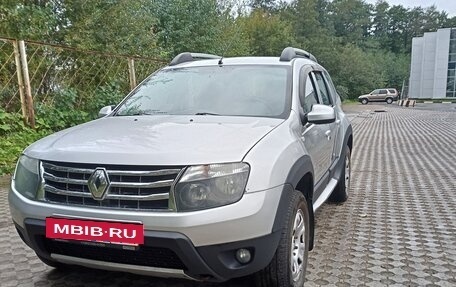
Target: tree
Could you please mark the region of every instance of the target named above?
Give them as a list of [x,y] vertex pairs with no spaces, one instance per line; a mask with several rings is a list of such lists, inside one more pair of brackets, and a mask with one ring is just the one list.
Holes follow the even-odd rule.
[[25,1],[3,0],[0,4],[0,35],[17,38],[35,40],[43,40],[55,42],[60,42],[57,33],[61,25],[62,21],[60,16],[57,12],[61,4],[59,0],[41,1]]
[[444,28],[455,28],[456,26],[456,16],[451,17],[453,18],[447,18],[442,26]]
[[227,57],[232,56],[242,56],[250,54],[250,43],[245,30],[244,21],[244,17],[234,17],[228,13],[226,10],[220,17],[218,24],[217,31],[218,31],[213,49],[215,53],[221,56]]
[[[408,73],[412,38],[442,27],[456,27],[456,17],[449,18],[446,12],[437,10],[435,6],[407,8],[400,5],[391,6],[384,0],[380,0],[374,5],[367,4],[364,0],[208,0],[109,0],[80,1],[76,0],[2,0],[0,4],[0,35],[18,38],[65,44],[85,49],[126,54],[166,58],[170,59],[180,52],[191,51],[213,53],[225,56],[252,55],[279,55],[283,48],[290,45],[301,47],[314,54],[320,62],[330,71],[337,85],[347,91],[353,97],[379,85],[399,86]],[[35,60],[54,61],[59,66],[67,59],[74,69],[102,64],[78,54],[74,55],[67,51],[53,54],[43,50],[35,53]],[[11,53],[9,45],[3,45],[5,50],[0,55],[0,63]],[[91,89],[86,78],[77,79],[86,84],[87,89]],[[42,73],[50,76],[50,72],[38,70],[38,74]],[[49,89],[59,86],[49,82]],[[87,73],[86,77],[96,77]],[[7,68],[14,70],[13,66]]]
[[216,42],[219,24],[218,26],[217,2],[214,0],[176,0],[172,1],[162,0],[158,0],[154,14],[158,20],[155,28],[158,38],[160,46],[165,49],[170,57],[182,52],[189,51],[193,51],[216,52],[214,48]]
[[343,86],[348,92],[349,98],[355,98],[378,87],[383,87],[388,82],[386,73],[381,65],[377,65],[377,55],[367,53],[352,44],[348,44],[340,47],[333,53],[323,53],[320,58],[324,61],[328,70],[334,79],[336,86]]
[[293,2],[289,8],[289,14],[294,27],[294,31],[298,41],[301,43],[305,42],[307,38],[318,37],[323,30],[318,19],[319,17],[319,13],[317,10],[317,0],[298,0]]
[[157,45],[157,36],[153,29],[157,22],[157,18],[153,15],[154,7],[150,1],[145,0],[129,1],[116,0],[110,1],[91,1],[65,0],[62,8],[64,16],[68,24],[60,31],[67,44],[90,50],[96,50],[112,52],[124,54],[134,54],[146,56],[157,56],[161,50]]
[[372,33],[375,40],[379,42],[381,47],[388,50],[388,41],[389,23],[390,21],[388,13],[390,6],[386,1],[380,1],[375,4],[373,14],[373,18]]
[[252,7],[254,9],[260,9],[265,11],[269,11],[269,12],[273,11],[277,8],[277,4],[275,0],[250,0],[250,7]]
[[351,43],[357,45],[361,45],[370,32],[372,23],[371,22],[372,6],[361,0],[334,0],[331,4],[330,8],[332,23],[334,24],[335,36],[343,38],[345,43]]
[[410,21],[409,19],[410,15],[408,10],[402,6],[396,5],[390,8],[387,13],[388,13],[389,24],[388,25],[388,38],[387,43],[391,52],[396,53],[400,53],[408,51],[410,45],[408,44],[409,38],[411,42],[410,33],[408,26]]
[[262,10],[255,10],[248,16],[241,19],[244,33],[248,40],[251,54],[259,56],[278,56],[285,47],[293,45],[294,41],[291,25],[287,22],[280,19],[279,15],[272,15]]

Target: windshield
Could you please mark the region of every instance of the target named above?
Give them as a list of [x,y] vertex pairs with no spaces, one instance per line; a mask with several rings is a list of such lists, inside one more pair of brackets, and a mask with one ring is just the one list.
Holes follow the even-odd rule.
[[289,110],[291,98],[289,79],[290,70],[286,67],[274,66],[212,66],[210,67],[200,67],[169,69],[160,71],[152,75],[123,102],[116,112],[116,116],[143,115],[221,115],[244,116],[275,117],[284,118]]

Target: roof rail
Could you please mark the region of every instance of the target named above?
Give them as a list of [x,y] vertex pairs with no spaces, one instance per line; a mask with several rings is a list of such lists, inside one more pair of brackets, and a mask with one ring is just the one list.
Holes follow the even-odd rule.
[[221,56],[213,55],[212,54],[196,53],[185,52],[178,55],[173,59],[169,65],[172,66],[180,64],[186,62],[190,62],[198,60],[217,59],[223,58]]
[[304,50],[291,47],[286,47],[282,52],[280,57],[280,61],[290,61],[295,58],[306,58],[311,60],[315,62],[317,62],[317,60],[315,56],[314,56],[310,53]]

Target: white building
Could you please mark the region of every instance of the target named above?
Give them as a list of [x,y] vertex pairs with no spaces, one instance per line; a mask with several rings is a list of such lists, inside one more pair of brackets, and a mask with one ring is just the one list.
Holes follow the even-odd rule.
[[446,29],[440,29],[435,32],[425,33],[423,37],[417,37],[412,39],[412,48],[411,65],[408,96],[411,98],[434,99],[443,98],[456,98],[455,76],[456,66],[456,28],[448,28]]

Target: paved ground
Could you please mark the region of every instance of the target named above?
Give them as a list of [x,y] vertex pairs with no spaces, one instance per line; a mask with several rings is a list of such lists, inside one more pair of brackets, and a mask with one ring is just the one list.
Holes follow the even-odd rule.
[[[344,107],[354,125],[355,145],[352,160],[352,186],[349,200],[343,205],[324,204],[317,214],[316,247],[310,254],[306,286],[334,285],[339,286],[383,286],[387,285],[406,286],[456,286],[456,109],[449,108],[441,109],[436,106],[420,104],[418,108],[401,108],[394,105],[362,105],[355,104]],[[166,281],[146,277],[77,268],[70,272],[62,273],[47,267],[22,243],[14,230],[9,218],[6,188],[0,188],[0,286],[163,286],[179,287],[200,286],[253,286],[249,279],[241,279],[218,285],[212,285],[176,280]]]
[[414,108],[414,109],[419,110],[424,110],[443,111],[456,112],[456,103],[444,103],[426,104],[422,104],[418,103]]

